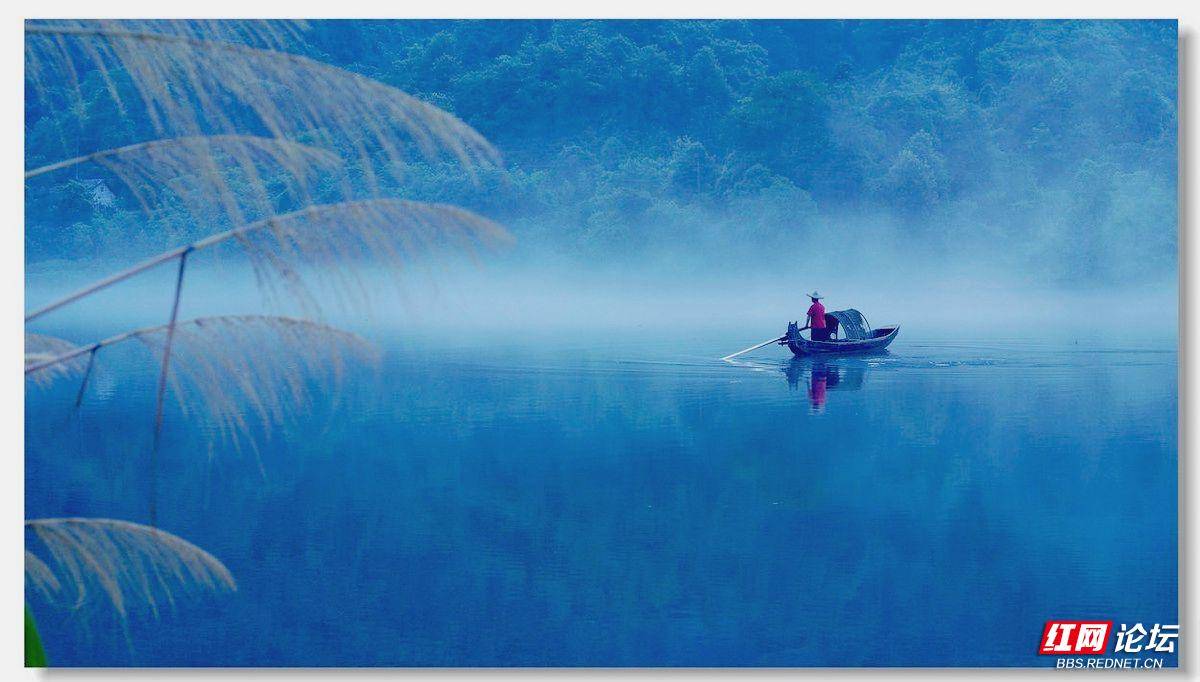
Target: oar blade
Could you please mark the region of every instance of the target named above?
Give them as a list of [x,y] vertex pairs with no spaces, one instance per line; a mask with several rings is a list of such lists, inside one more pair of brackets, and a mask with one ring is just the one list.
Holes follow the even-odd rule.
[[787,336],[782,336],[767,340],[761,343],[726,356],[722,357],[721,360],[726,361],[738,356],[758,349],[770,344],[784,340]]

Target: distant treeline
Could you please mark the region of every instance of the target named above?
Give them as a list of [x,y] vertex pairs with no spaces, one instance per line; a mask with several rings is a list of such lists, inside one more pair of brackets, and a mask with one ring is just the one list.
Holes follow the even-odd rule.
[[[474,183],[454,164],[416,162],[389,188],[398,195],[459,203],[508,223],[524,245],[580,258],[622,258],[671,251],[697,260],[734,252],[751,259],[834,234],[850,245],[865,225],[883,227],[930,254],[968,246],[1049,279],[1080,282],[1134,280],[1176,272],[1176,27],[1174,22],[842,21],[333,21],[312,23],[305,36],[307,54],[403,89],[453,113],[480,131],[506,155],[506,173],[485,173]],[[108,254],[128,243],[153,242],[180,230],[138,217],[136,204],[96,183],[104,174],[93,168],[30,189],[27,243],[29,260]],[[27,165],[144,136],[129,120],[100,112],[64,146],[57,114],[31,103],[27,108]],[[95,76],[82,79],[99,102],[103,81]]]

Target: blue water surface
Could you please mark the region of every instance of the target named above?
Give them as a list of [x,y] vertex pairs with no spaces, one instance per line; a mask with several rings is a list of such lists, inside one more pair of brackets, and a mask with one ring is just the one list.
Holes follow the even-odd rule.
[[1177,361],[1173,342],[1114,345],[1065,341],[959,341],[902,335],[889,353],[873,357],[797,360],[771,346],[731,364],[713,359],[754,341],[743,333],[636,334],[537,339],[385,339],[379,367],[349,366],[340,392],[328,389],[254,447],[232,448],[201,416],[168,406],[160,464],[149,465],[155,368],[144,356],[114,352],[94,377],[81,407],[74,409],[75,381],[31,390],[27,399],[26,504],[29,517],[96,516],[145,522],[153,482],[160,526],[210,551],[227,565],[238,581],[237,593],[180,592],[155,615],[137,605],[121,620],[94,589],[81,607],[28,593],[52,663],[59,665],[291,666],[1036,666],[1056,663],[1036,653],[1045,620],[1058,618],[1177,624]]

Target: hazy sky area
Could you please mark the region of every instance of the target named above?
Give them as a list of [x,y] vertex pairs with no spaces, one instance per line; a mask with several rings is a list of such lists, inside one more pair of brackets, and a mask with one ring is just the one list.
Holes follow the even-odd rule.
[[[833,308],[858,307],[874,322],[983,333],[1035,325],[1060,332],[1174,335],[1177,273],[1176,26],[1174,21],[955,21],[931,22],[816,21],[312,21],[292,50],[387,83],[448,110],[483,134],[504,154],[504,170],[484,170],[473,180],[454,163],[414,159],[403,171],[381,179],[384,195],[458,204],[506,225],[516,242],[445,267],[428,265],[402,277],[407,300],[387,297],[389,273],[363,270],[376,323],[498,328],[755,324],[764,337],[803,315],[803,292],[819,288]],[[26,181],[26,255],[30,304],[171,247],[232,226],[217,210],[202,219],[168,196],[148,215],[131,192],[99,165],[82,164]],[[83,118],[31,97],[26,106],[26,167],[156,137],[136,116],[118,115],[99,73],[84,73],[79,85],[88,115]],[[169,269],[126,283],[82,315],[104,318],[119,309],[158,320],[170,281]],[[207,300],[230,304],[223,287],[254,288],[252,275],[227,266],[224,275],[189,280],[185,310],[203,311]],[[258,306],[258,295],[238,293],[237,306]],[[281,197],[278,212],[297,208]]]

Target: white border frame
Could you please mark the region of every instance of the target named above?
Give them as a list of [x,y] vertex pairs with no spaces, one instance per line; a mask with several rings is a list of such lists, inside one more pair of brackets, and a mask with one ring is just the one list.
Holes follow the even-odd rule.
[[[545,0],[510,0],[502,3],[477,0],[442,0],[436,3],[386,3],[360,0],[323,1],[309,0],[213,0],[166,3],[147,0],[109,0],[101,4],[80,0],[18,1],[4,6],[5,19],[0,25],[4,61],[0,69],[4,112],[3,159],[9,164],[10,180],[2,185],[6,212],[0,255],[0,318],[7,326],[0,338],[0,358],[11,358],[0,387],[0,433],[8,444],[0,453],[0,497],[6,522],[0,525],[0,547],[4,548],[0,571],[0,640],[3,644],[3,668],[30,677],[48,675],[83,680],[145,675],[196,678],[217,674],[238,679],[262,676],[337,680],[348,673],[332,669],[193,670],[25,670],[23,666],[23,628],[17,615],[23,603],[24,379],[18,368],[23,342],[24,276],[23,22],[25,18],[84,17],[156,17],[461,18],[1178,18],[1180,37],[1179,93],[1180,207],[1180,481],[1180,663],[1188,678],[1198,675],[1191,650],[1200,640],[1190,634],[1197,631],[1194,549],[1197,541],[1187,491],[1196,491],[1200,469],[1190,463],[1195,444],[1188,424],[1196,424],[1200,409],[1192,395],[1200,367],[1193,360],[1189,341],[1196,339],[1196,281],[1186,265],[1196,262],[1200,243],[1191,233],[1197,184],[1191,165],[1196,156],[1195,57],[1200,16],[1200,2],[1149,0],[1140,2],[1033,0],[986,1],[968,5],[962,0],[913,0],[904,4],[864,0],[806,5],[768,0],[578,0],[568,3]],[[896,669],[569,670],[489,670],[368,669],[352,673],[376,678],[445,679],[471,676],[646,679],[682,676],[713,679],[734,675],[776,678],[819,675],[851,680],[881,675],[917,678],[955,676],[1050,678],[1070,673],[1052,670]],[[1036,645],[1036,628],[1031,629],[1031,648]]]

